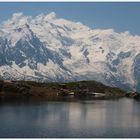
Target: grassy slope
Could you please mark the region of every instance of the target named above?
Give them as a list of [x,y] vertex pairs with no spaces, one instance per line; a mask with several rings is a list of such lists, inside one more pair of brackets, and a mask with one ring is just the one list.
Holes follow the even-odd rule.
[[121,97],[125,96],[125,91],[124,91],[120,89],[119,88],[106,86],[101,83],[94,81],[90,81],[72,82],[63,84],[55,83],[40,83],[28,81],[11,81],[13,82],[7,81],[0,81],[0,99],[4,99],[2,100],[9,99],[27,99],[29,98],[42,99],[46,100],[47,99],[53,100],[60,97],[64,96],[71,92],[74,92],[77,98],[81,96],[84,97],[86,96],[88,92],[95,92],[104,93],[106,98],[107,96],[108,98],[113,97]]

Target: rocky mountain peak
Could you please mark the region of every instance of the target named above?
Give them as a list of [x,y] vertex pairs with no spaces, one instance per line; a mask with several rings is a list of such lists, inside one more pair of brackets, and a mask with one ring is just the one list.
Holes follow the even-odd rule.
[[[7,77],[11,79],[22,79],[26,71],[25,77],[29,80],[39,80],[53,82],[59,81],[63,82],[79,80],[96,80],[108,85],[117,86],[128,90],[135,89],[140,90],[139,88],[140,79],[137,77],[140,71],[138,63],[139,63],[140,45],[140,36],[134,36],[129,33],[130,32],[118,33],[111,29],[93,29],[79,22],[75,22],[71,21],[61,18],[57,18],[55,13],[53,12],[49,14],[41,14],[35,17],[30,16],[26,16],[22,13],[16,13],[8,20],[4,22],[0,29],[0,77],[3,79],[7,79]],[[14,72],[19,73],[17,76]]]

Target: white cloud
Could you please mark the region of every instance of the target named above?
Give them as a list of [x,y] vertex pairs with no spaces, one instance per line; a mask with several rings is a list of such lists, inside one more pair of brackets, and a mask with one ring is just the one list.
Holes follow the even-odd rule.
[[12,20],[16,20],[23,17],[24,16],[23,13],[14,13],[12,16]]
[[54,12],[53,12],[49,13],[49,14],[45,16],[44,20],[47,20],[48,21],[56,18],[56,13]]

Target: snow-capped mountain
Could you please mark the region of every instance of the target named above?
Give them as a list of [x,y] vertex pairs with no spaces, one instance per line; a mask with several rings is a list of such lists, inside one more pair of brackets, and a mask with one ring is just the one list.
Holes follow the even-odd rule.
[[63,82],[83,80],[96,80],[108,85],[115,86],[129,90],[136,90],[140,91],[140,36],[134,36],[129,33],[130,32],[118,33],[111,29],[104,30],[100,29],[96,29],[88,27],[79,22],[75,22],[56,17],[56,14],[53,12],[49,14],[41,14],[35,17],[26,16],[21,13],[16,13],[8,20],[2,23],[2,25],[0,28],[0,79],[32,80],[36,80],[50,82]]

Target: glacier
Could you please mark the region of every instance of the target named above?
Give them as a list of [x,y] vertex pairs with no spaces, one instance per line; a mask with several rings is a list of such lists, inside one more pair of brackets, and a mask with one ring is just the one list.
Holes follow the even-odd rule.
[[136,35],[131,35],[128,31],[119,33],[116,32],[112,29],[97,29],[91,28],[79,22],[70,21],[62,18],[58,18],[54,12],[47,14],[42,13],[34,17],[30,16],[27,16],[22,13],[14,13],[11,18],[1,23],[0,30],[0,79],[21,80],[30,80],[44,82],[67,82],[72,81],[91,80],[95,80],[103,83],[107,85],[114,86],[130,91],[140,91],[140,36]]

